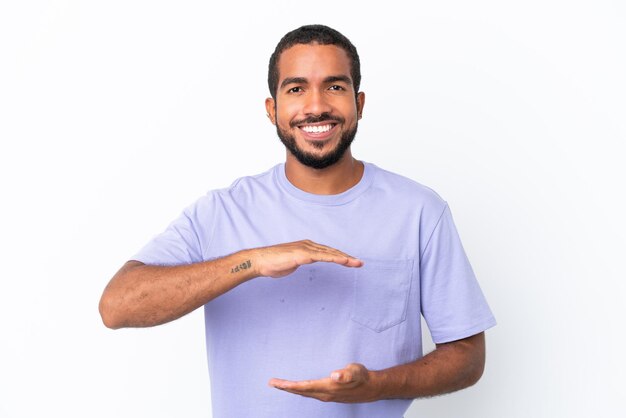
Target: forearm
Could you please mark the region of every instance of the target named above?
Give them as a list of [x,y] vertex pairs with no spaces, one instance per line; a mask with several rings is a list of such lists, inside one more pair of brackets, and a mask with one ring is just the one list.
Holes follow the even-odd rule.
[[377,389],[379,394],[378,399],[384,399],[405,398],[410,399],[434,396],[452,392],[466,388],[476,383],[482,375],[485,361],[485,351],[484,334],[480,333],[471,337],[450,343],[437,345],[437,349],[420,359],[410,363],[378,371],[371,371],[371,380]]
[[136,327],[147,327],[162,324],[176,319],[196,309],[213,299],[255,276],[251,263],[250,268],[234,269],[238,265],[251,261],[249,251],[242,251],[219,259],[188,265],[167,267],[144,265],[138,262],[129,262],[115,275],[103,292],[99,307],[103,321],[108,328]]
[[243,250],[222,258],[196,264],[169,267],[145,265],[136,261],[127,262],[109,283],[103,293],[99,307],[103,322],[110,328],[154,326],[174,320],[188,313],[246,281],[261,276],[277,278],[287,276],[302,265],[321,261],[335,263],[349,267],[361,267],[361,261],[338,250],[307,240]]

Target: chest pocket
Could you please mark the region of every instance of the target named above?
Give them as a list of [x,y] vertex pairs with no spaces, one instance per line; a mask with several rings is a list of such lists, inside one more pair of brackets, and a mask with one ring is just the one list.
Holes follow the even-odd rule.
[[399,324],[406,319],[407,306],[411,280],[413,260],[369,260],[365,259],[363,267],[355,269],[354,290],[354,295],[351,319],[356,322],[376,332],[380,332]]

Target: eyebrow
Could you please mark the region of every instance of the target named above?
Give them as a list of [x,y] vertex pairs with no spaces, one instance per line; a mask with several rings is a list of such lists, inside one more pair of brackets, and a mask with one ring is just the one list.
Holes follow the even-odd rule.
[[343,82],[350,85],[352,84],[352,82],[351,78],[345,75],[341,75],[339,76],[330,76],[324,79],[324,83],[328,83]]
[[[351,84],[352,82],[351,78],[345,75],[338,75],[334,76],[330,76],[326,77],[323,81],[325,84],[337,82],[343,82],[347,84]],[[281,83],[280,88],[284,88],[286,86],[290,84],[308,84],[308,80],[303,77],[289,77],[284,79]]]
[[306,78],[300,77],[288,77],[283,80],[280,86],[282,88],[290,84],[307,84],[308,82]]

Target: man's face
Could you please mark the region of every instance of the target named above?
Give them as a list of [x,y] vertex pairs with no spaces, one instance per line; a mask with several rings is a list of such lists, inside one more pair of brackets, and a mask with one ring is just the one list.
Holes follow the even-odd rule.
[[282,52],[278,62],[279,77],[276,100],[269,98],[265,101],[268,115],[277,128],[278,136],[290,152],[301,164],[318,169],[325,168],[341,160],[356,134],[358,124],[364,104],[364,93],[356,95],[350,75],[350,61],[344,50],[334,45],[298,44]]

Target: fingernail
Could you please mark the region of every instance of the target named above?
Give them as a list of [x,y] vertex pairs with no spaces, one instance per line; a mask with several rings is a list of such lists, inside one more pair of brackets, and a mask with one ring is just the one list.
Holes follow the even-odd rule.
[[341,376],[340,373],[336,372],[335,372],[331,374],[331,379],[335,381],[339,381]]

